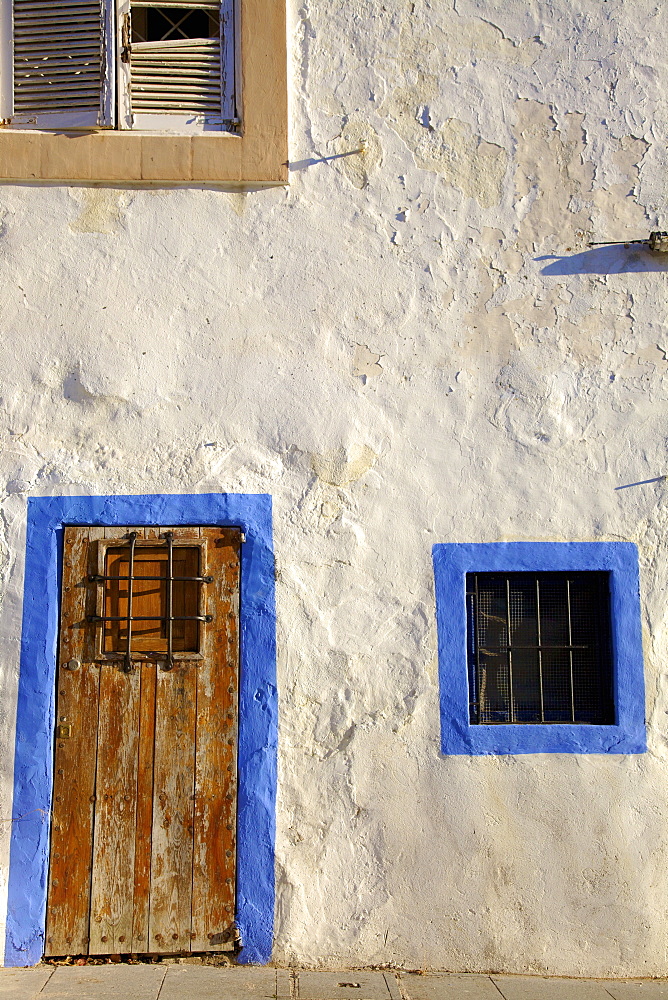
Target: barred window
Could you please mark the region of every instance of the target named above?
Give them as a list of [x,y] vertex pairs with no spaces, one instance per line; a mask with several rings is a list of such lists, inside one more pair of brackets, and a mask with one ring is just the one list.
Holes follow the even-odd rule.
[[521,572],[507,573],[466,573],[468,639],[467,644],[470,724],[573,723],[599,725],[615,724],[609,584],[608,572]]

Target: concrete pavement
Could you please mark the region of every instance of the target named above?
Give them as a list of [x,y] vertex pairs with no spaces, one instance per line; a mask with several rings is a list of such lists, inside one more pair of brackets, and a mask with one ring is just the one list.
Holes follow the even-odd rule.
[[584,980],[535,977],[468,974],[449,974],[345,970],[340,972],[233,967],[162,963],[129,965],[44,966],[28,969],[0,969],[0,1000],[668,1000],[668,980]]

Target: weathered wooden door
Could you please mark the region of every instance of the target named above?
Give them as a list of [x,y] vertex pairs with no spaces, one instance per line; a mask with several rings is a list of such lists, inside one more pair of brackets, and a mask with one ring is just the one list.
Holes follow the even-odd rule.
[[234,945],[237,695],[238,690],[240,530],[227,528],[65,528],[59,665],[57,683],[57,718],[46,955],[148,953],[230,950]]

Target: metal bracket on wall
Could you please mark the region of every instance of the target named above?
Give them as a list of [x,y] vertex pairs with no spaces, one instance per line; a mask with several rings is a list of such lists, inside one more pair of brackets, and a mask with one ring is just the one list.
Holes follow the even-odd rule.
[[664,231],[652,231],[647,239],[624,241],[614,241],[592,242],[588,244],[591,247],[613,245],[622,245],[626,247],[634,245],[640,245],[648,247],[651,250],[657,252],[668,252],[668,232]]

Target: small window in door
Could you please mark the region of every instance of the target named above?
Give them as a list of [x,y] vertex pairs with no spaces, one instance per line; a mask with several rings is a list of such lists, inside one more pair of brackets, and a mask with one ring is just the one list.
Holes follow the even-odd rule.
[[178,654],[199,653],[202,627],[213,618],[205,613],[204,587],[214,582],[211,577],[203,574],[201,566],[205,557],[205,549],[176,540],[169,531],[163,545],[156,545],[132,538],[124,545],[101,546],[98,559],[101,571],[94,579],[104,587],[97,600],[102,612],[96,618],[103,624],[100,652],[104,658],[123,657],[129,665],[133,658],[162,658],[173,664]]

